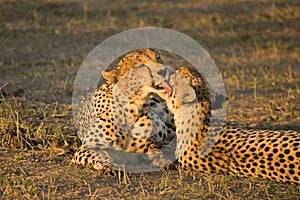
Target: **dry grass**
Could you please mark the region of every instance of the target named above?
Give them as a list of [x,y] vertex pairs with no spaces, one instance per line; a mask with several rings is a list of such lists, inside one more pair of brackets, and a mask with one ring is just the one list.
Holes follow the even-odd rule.
[[120,178],[103,177],[88,168],[83,169],[76,166],[68,166],[72,153],[80,143],[77,138],[72,119],[71,98],[73,83],[78,68],[88,52],[104,39],[123,30],[137,27],[152,26],[171,28],[190,35],[206,48],[217,64],[223,75],[229,99],[228,119],[237,123],[252,127],[274,129],[291,129],[300,131],[300,84],[299,31],[300,5],[299,1],[255,1],[241,2],[236,0],[220,1],[210,4],[193,0],[177,3],[170,1],[121,1],[111,2],[106,0],[96,3],[90,0],[83,3],[76,1],[61,2],[52,0],[34,2],[28,1],[17,2],[11,1],[0,1],[0,86],[1,90],[0,103],[0,197],[4,199],[66,199],[70,198],[109,199],[268,199],[298,199],[300,192],[299,187],[262,180],[240,178],[224,175],[189,173],[178,171],[155,172],[147,174],[130,174]]

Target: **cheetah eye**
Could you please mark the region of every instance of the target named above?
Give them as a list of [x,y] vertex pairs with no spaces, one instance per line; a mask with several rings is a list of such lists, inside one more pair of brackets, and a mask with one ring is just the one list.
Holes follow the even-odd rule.
[[157,60],[161,60],[161,58],[159,54],[157,54],[155,55]]

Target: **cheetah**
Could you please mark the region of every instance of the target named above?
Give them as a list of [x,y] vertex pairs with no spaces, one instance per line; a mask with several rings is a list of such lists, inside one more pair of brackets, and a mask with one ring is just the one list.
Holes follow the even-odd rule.
[[[252,130],[234,126],[230,124],[226,124],[222,127],[220,135],[217,137],[213,134],[208,133],[211,114],[210,95],[209,91],[200,73],[185,67],[181,67],[170,77],[170,85],[173,89],[173,93],[170,97],[164,93],[157,94],[164,99],[168,108],[174,115],[177,139],[176,156],[180,165],[183,169],[188,169],[200,171],[206,173],[225,173],[236,176],[269,179],[281,182],[286,182],[300,184],[300,133],[293,131]],[[210,141],[215,141],[215,145],[206,154],[202,154],[205,150]],[[187,116],[184,109],[190,108]],[[179,84],[178,80],[185,78]]]
[[[71,163],[81,165],[91,165],[94,169],[99,170],[106,174],[116,174],[116,169],[120,169],[113,157],[117,157],[116,154],[121,155],[123,151],[138,153],[146,153],[154,166],[161,167],[169,165],[173,162],[165,158],[159,149],[163,146],[168,144],[175,136],[175,128],[172,124],[173,117],[166,108],[166,107],[157,95],[150,94],[157,89],[165,90],[158,86],[164,81],[166,68],[162,64],[159,54],[151,49],[142,49],[131,52],[118,62],[117,69],[105,70],[102,74],[107,81],[99,86],[91,96],[91,98],[83,102],[77,114],[78,135],[83,144],[76,153]],[[138,78],[130,79],[134,75],[138,76]],[[152,65],[158,65],[155,67],[148,67]],[[130,156],[126,153],[125,157]],[[168,127],[164,124],[170,124]],[[156,89],[152,88],[156,85]]]

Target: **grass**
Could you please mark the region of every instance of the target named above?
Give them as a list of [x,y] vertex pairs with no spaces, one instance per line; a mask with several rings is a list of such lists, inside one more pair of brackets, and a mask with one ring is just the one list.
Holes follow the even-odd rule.
[[71,198],[108,199],[267,199],[299,199],[300,190],[298,186],[277,183],[270,181],[234,177],[226,175],[202,174],[193,172],[173,171],[157,172],[141,174],[129,174],[120,178],[104,177],[89,168],[84,168],[69,165],[73,152],[80,144],[73,124],[71,102],[72,89],[77,70],[85,57],[95,46],[108,37],[121,31],[137,27],[154,26],[170,28],[183,32],[197,40],[211,55],[222,73],[228,96],[228,120],[251,127],[273,129],[290,129],[300,131],[300,104],[299,31],[300,5],[298,1],[276,1],[242,2],[234,0],[216,2],[212,4],[194,0],[177,3],[170,1],[117,1],[113,2],[106,0],[97,2],[89,1],[82,2],[72,1],[64,2],[52,0],[41,2],[21,1],[0,1],[0,87],[1,91],[0,102],[0,197],[4,199],[67,199]]

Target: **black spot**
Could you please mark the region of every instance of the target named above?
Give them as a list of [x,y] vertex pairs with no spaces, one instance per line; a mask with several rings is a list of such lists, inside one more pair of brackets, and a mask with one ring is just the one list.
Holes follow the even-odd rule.
[[280,171],[279,169],[280,173],[284,174],[285,173],[285,169],[281,168],[280,167]]
[[284,152],[285,154],[289,154],[290,152],[290,150],[289,149],[285,149]]
[[269,152],[268,157],[273,157],[273,155],[274,154],[270,153]]
[[282,147],[284,147],[284,148],[288,146],[288,143],[284,143],[283,145],[282,143]]
[[275,143],[277,140],[278,139],[275,139],[271,140],[271,143]]
[[293,164],[289,164],[289,168],[295,168],[295,165]]
[[102,147],[104,145],[100,143],[97,143],[96,146],[98,147]]
[[264,148],[265,146],[265,144],[261,144],[260,147],[260,148]]
[[288,156],[288,160],[293,161],[294,159],[294,157],[292,156]]
[[281,177],[279,178],[283,180],[284,178],[282,175],[278,176]]
[[281,163],[285,163],[287,161],[284,159],[279,159],[280,164]]
[[226,140],[222,140],[222,143],[225,144],[229,141]]
[[294,173],[295,175],[295,171],[293,170],[289,170],[289,173],[293,175]]
[[260,139],[259,138],[258,143],[262,143],[264,141],[263,137],[262,139]]
[[277,147],[276,149],[275,147],[273,150],[273,153],[277,153],[278,151]]
[[266,165],[260,165],[259,167],[263,169],[267,168],[264,166]]
[[152,102],[150,102],[149,106],[150,104],[150,106],[155,108],[156,106],[157,108],[157,104]]
[[139,136],[141,134],[138,132],[134,134],[137,136]]
[[162,137],[162,133],[163,132],[159,131],[159,136]]
[[158,99],[154,98],[152,98],[153,101],[157,103],[161,103],[160,102]]
[[272,161],[274,159],[272,157],[268,157],[267,159],[268,161]]
[[265,147],[264,151],[265,150],[267,153],[270,149],[270,147]]
[[260,178],[262,178],[264,177],[260,174],[258,174],[259,179]]
[[208,163],[208,166],[212,169],[210,170],[215,171],[215,168],[212,163]]
[[246,158],[250,157],[250,154],[245,154],[244,157]]
[[280,158],[284,158],[284,154],[279,154],[278,157]]
[[288,137],[285,137],[281,140],[286,141],[288,140]]

